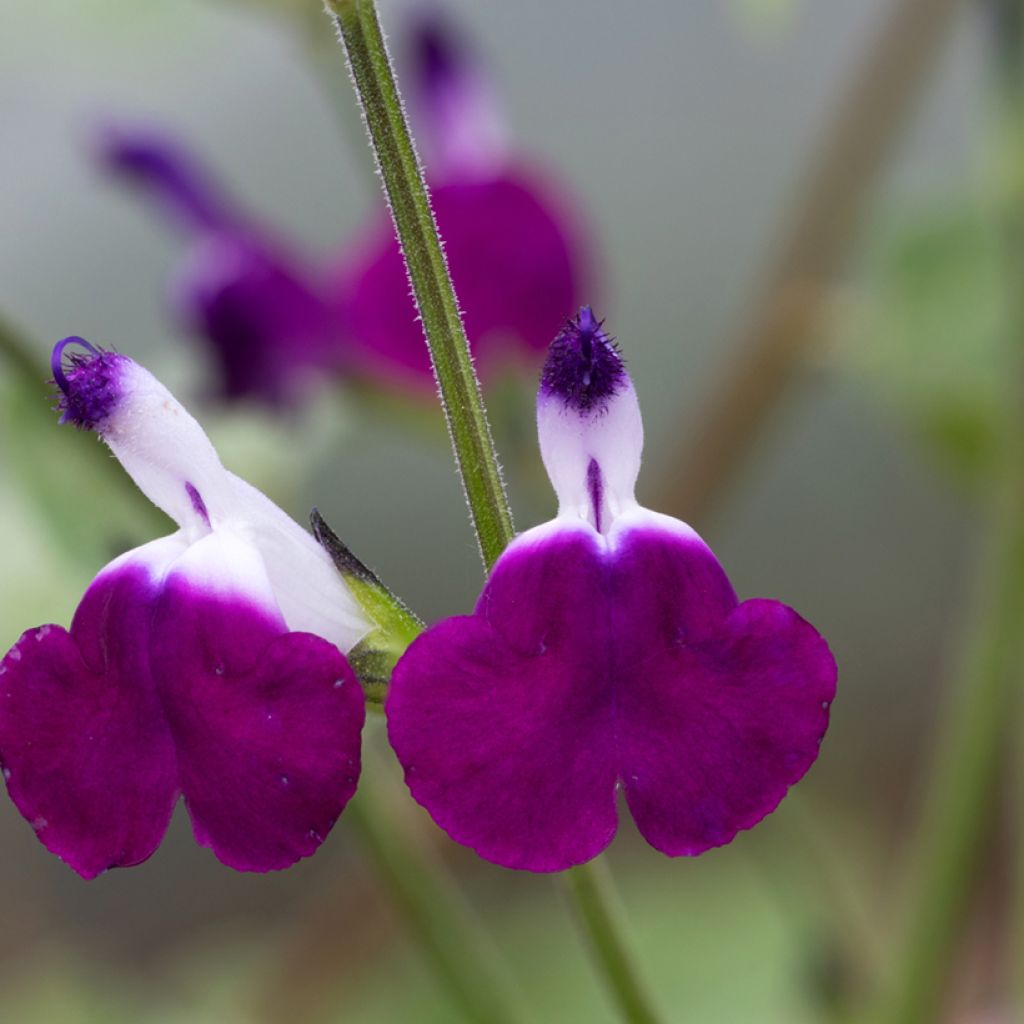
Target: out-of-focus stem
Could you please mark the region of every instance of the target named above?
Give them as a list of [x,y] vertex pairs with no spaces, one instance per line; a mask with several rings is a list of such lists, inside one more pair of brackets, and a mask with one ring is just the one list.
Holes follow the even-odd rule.
[[611,992],[618,1004],[624,1020],[634,1024],[658,1024],[659,1018],[641,981],[629,949],[623,944],[624,918],[605,860],[596,860],[590,864],[572,869],[566,873],[567,886],[584,931],[590,941],[594,957],[602,966]]
[[364,775],[359,794],[346,811],[345,820],[355,829],[381,880],[400,909],[405,922],[454,1001],[470,1020],[482,1024],[514,1024],[527,1019],[500,957],[447,870],[401,823],[400,817],[383,791]]
[[328,7],[337,20],[350,71],[361,104],[428,345],[457,462],[484,562],[489,569],[514,534],[512,519],[478,383],[421,168],[408,127],[373,0],[328,0]]
[[714,503],[721,497],[822,330],[834,277],[855,233],[865,201],[901,124],[938,54],[962,0],[892,0],[866,59],[860,61],[807,171],[795,214],[775,251],[779,254],[754,302],[741,335],[730,371],[715,390],[695,427],[686,424],[679,434],[689,439],[656,506],[679,515],[698,525],[705,521]]
[[915,883],[905,938],[892,961],[890,981],[875,1019],[880,1024],[928,1024],[938,1018],[977,879],[1002,795],[1001,774],[1008,769],[1009,739],[1021,713],[1024,664],[1024,125],[1024,14],[1020,0],[994,0],[993,49],[1000,93],[997,216],[1003,255],[1003,447],[992,497],[972,632],[957,690],[938,744],[913,873]]
[[[475,530],[485,564],[489,570],[514,535],[512,518],[478,382],[421,169],[410,134],[373,0],[327,0],[327,6],[336,18],[355,88],[360,100],[422,322]],[[579,918],[598,954],[596,961],[627,1021],[646,1024],[654,1021],[650,1000],[642,995],[639,979],[626,952],[627,948],[610,897],[610,881],[592,873],[600,869],[588,864],[569,874],[568,890],[580,909]]]
[[993,496],[973,613],[973,623],[954,695],[936,745],[934,768],[929,778],[923,815],[909,874],[912,886],[904,935],[889,964],[877,1010],[868,1017],[878,1024],[930,1024],[937,1020],[963,931],[963,925],[998,801],[998,785],[1024,652],[1024,462],[1019,442],[1013,446],[1018,458]]

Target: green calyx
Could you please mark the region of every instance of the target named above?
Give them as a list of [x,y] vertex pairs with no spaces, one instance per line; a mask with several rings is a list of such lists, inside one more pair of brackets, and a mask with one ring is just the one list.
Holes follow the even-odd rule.
[[424,624],[337,536],[315,507],[309,518],[314,536],[330,557],[363,611],[374,625],[372,629],[348,652],[347,657],[361,684],[369,707],[379,710],[383,705],[394,667],[409,645],[423,630]]

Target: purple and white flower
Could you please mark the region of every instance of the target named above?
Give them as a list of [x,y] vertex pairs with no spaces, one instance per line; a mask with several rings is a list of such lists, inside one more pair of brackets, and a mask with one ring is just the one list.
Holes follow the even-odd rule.
[[[108,127],[99,140],[99,159],[103,167],[139,189],[186,239],[187,254],[171,288],[172,309],[185,328],[204,341],[218,368],[221,394],[227,399],[253,398],[277,407],[297,403],[319,375],[344,375],[368,378],[406,391],[434,394],[431,366],[390,215],[380,203],[367,224],[328,259],[312,259],[237,205],[193,151],[166,133],[141,126]],[[434,12],[413,25],[408,98],[419,121],[434,209],[463,311],[467,334],[485,378],[492,369],[538,358],[548,344],[550,325],[567,317],[594,280],[587,254],[593,250],[569,191],[510,146],[484,69],[448,22]]]
[[823,638],[793,610],[774,600],[739,601],[715,556],[689,525],[639,506],[633,492],[641,461],[643,431],[637,397],[618,350],[586,306],[553,342],[541,379],[537,409],[541,454],[560,503],[556,518],[519,536],[498,560],[472,615],[445,619],[415,640],[395,670],[386,706],[389,734],[412,794],[451,836],[499,865],[536,871],[557,871],[592,859],[609,844],[617,828],[616,795],[620,787],[639,830],[651,845],[670,856],[694,855],[727,842],[768,815],[817,758],[835,689],[836,664]]
[[204,340],[216,366],[221,396],[229,400],[252,398],[274,407],[292,405],[304,395],[319,374],[343,369],[347,350],[329,275],[238,208],[189,148],[165,134],[145,127],[107,127],[97,145],[102,165],[146,194],[189,242],[186,255],[170,286],[170,303],[176,319],[189,331]]
[[116,557],[90,584],[68,629],[48,624],[26,632],[0,662],[0,760],[10,796],[44,845],[84,877],[144,861],[160,844],[179,796],[184,796],[197,841],[237,870],[265,871],[284,867],[316,851],[357,787],[364,708],[363,693],[343,654],[372,628],[330,561],[312,537],[255,488],[226,470],[200,426],[156,378],[127,357],[69,337],[55,347],[52,365],[64,421],[98,432],[146,496],[177,523],[178,531]]
[[[564,320],[593,286],[595,273],[588,256],[594,249],[570,191],[513,146],[485,71],[457,27],[436,8],[422,13],[412,27],[407,96],[431,191],[431,199],[455,289],[462,306],[465,328],[484,384],[496,369],[539,359],[550,339],[550,325]],[[346,330],[369,367],[387,371],[395,382],[432,387],[430,365],[401,254],[387,211],[383,209],[342,259],[337,285]]]

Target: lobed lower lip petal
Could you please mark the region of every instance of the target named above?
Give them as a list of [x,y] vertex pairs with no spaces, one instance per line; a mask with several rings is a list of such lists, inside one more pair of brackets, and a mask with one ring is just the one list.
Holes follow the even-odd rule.
[[360,768],[360,735],[365,713],[362,692],[349,665],[334,645],[313,634],[288,631],[274,601],[258,554],[241,540],[213,534],[195,544],[176,564],[167,578],[156,609],[150,653],[154,676],[175,744],[184,795],[198,843],[210,847],[221,861],[239,870],[264,871],[284,868],[318,849],[356,789]]
[[149,666],[150,618],[162,573],[181,546],[170,537],[128,553],[101,573],[83,596],[70,631],[57,626],[43,626],[27,632],[4,659],[0,673],[0,753],[9,795],[44,845],[86,879],[114,867],[129,866],[147,859],[161,842],[180,792],[176,756]]
[[503,866],[539,871],[562,870],[597,855],[615,832],[615,790],[620,781],[638,827],[650,844],[670,855],[693,855],[729,840],[767,815],[816,759],[835,686],[836,666],[822,637],[792,610],[772,600],[739,603],[714,555],[693,531],[680,522],[638,509],[619,518],[607,538],[583,523],[559,519],[521,535],[498,560],[473,615],[445,620],[415,641],[395,670],[386,706],[390,740],[403,766],[411,793],[452,837]]

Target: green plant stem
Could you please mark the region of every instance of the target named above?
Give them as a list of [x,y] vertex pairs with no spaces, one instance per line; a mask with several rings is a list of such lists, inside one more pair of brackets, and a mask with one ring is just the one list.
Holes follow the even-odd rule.
[[364,115],[425,334],[455,454],[484,562],[489,569],[514,534],[512,519],[478,383],[421,168],[407,124],[374,3],[370,0],[327,0],[337,20],[350,71]]
[[[481,394],[421,169],[409,131],[373,0],[327,0],[329,10],[334,14],[352,78],[362,108],[424,330],[470,512],[485,565],[489,570],[515,534],[512,518]],[[610,878],[595,873],[604,870],[592,864],[575,869],[568,876],[568,890],[579,909],[578,918],[589,936],[605,980],[630,1024],[645,1024],[656,1020],[629,958],[610,894]]]
[[447,870],[402,823],[400,814],[386,793],[367,778],[368,772],[361,781],[359,794],[346,809],[346,820],[355,830],[392,898],[401,910],[404,919],[447,991],[469,1020],[482,1024],[514,1024],[528,1019],[500,957]]
[[914,876],[916,881],[905,938],[892,962],[891,983],[883,994],[876,1020],[881,1024],[928,1024],[938,1018],[963,931],[971,899],[1002,800],[1001,774],[1008,769],[1009,742],[1022,708],[1022,665],[1024,661],[1024,330],[1024,135],[1019,122],[1024,108],[1024,19],[1019,0],[1001,0],[993,5],[997,29],[993,40],[1000,97],[997,215],[1003,258],[1003,447],[989,508],[986,552],[981,563],[973,629],[957,691],[949,710],[930,781]]
[[893,955],[877,1007],[868,1017],[879,1024],[930,1024],[937,1020],[962,934],[962,927],[982,861],[998,800],[998,782],[1012,720],[1011,710],[1024,649],[1024,475],[1020,461],[993,497],[987,534],[988,549],[981,561],[972,630],[945,724],[939,735],[911,872],[912,886],[904,937]]
[[854,238],[864,207],[889,151],[966,0],[892,0],[881,14],[881,26],[840,97],[806,171],[793,214],[771,249],[774,258],[736,340],[735,356],[719,385],[713,389],[697,422],[683,421],[677,434],[687,440],[654,505],[701,528],[765,432],[765,426],[800,373],[814,344],[821,339],[837,274]]
[[583,866],[571,869],[564,876],[578,916],[591,945],[593,954],[602,967],[611,992],[618,1003],[624,1019],[632,1024],[657,1024],[659,1018],[642,983],[630,952],[623,942],[624,924],[623,915],[606,861],[600,859]]

